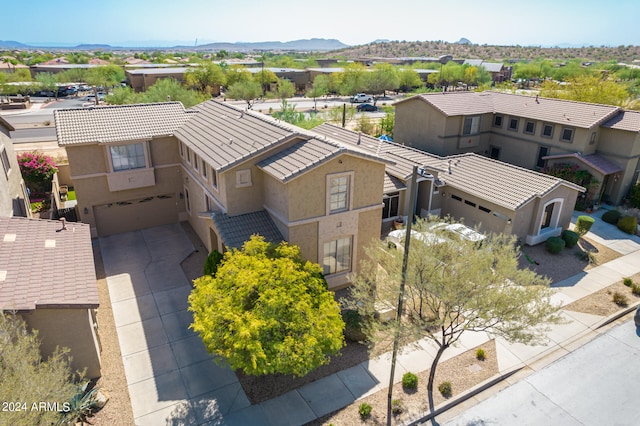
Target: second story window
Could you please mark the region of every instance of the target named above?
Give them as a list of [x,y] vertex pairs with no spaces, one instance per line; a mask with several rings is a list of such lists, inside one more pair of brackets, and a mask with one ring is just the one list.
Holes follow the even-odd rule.
[[463,130],[463,135],[470,135],[477,134],[479,131],[480,117],[478,116],[475,116],[471,117],[465,117],[464,121]]
[[501,115],[496,115],[495,117],[494,115],[493,126],[496,127],[502,127],[503,121],[503,116]]
[[542,133],[542,137],[548,138],[552,138],[553,136],[553,125],[549,124],[544,124],[543,130]]
[[343,176],[331,177],[329,179],[329,212],[334,213],[347,210],[349,205],[349,192],[350,176],[341,175]]
[[527,121],[525,125],[525,128],[524,133],[530,134],[534,134],[535,132],[535,122],[531,121]]
[[5,176],[8,180],[9,171],[12,169],[11,168],[9,160],[6,149],[2,149],[2,151],[0,154],[2,164],[5,175]]
[[572,128],[566,128],[566,127],[562,129],[562,132],[560,140],[564,142],[572,142],[574,131]]
[[519,120],[516,118],[510,118],[509,121],[508,126],[508,130],[515,131],[519,130],[518,129]]
[[119,171],[137,169],[146,167],[144,148],[143,143],[135,143],[137,144],[124,145],[110,146],[109,150],[114,171]]

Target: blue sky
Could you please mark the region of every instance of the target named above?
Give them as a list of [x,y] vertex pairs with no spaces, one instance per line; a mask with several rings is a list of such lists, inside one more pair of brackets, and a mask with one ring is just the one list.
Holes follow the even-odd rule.
[[456,41],[464,37],[477,44],[510,45],[590,45],[597,46],[640,45],[640,31],[638,27],[640,0],[617,0],[613,2],[602,0],[509,0],[503,3],[478,0],[318,0],[101,0],[34,0],[26,1],[4,0],[1,7],[3,18],[0,27],[0,40],[12,40],[30,44],[50,45],[92,43],[126,46],[153,46],[181,44],[191,45],[211,42],[270,41],[286,41],[310,38],[335,38],[349,45],[364,44],[379,39],[416,41],[433,40]]

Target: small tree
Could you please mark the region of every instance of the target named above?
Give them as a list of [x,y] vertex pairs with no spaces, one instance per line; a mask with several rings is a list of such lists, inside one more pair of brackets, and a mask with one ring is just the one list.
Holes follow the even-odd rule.
[[436,368],[444,351],[457,342],[466,331],[483,331],[503,337],[512,342],[531,343],[545,340],[546,323],[560,323],[556,305],[552,304],[550,298],[554,291],[549,288],[549,280],[528,269],[518,269],[518,253],[515,236],[489,235],[480,248],[473,242],[452,237],[442,228],[436,228],[428,221],[419,221],[413,231],[434,233],[435,238],[411,239],[406,276],[405,315],[402,321],[383,322],[375,319],[376,306],[393,306],[397,303],[402,272],[403,252],[378,241],[366,248],[367,259],[361,262],[361,272],[354,277],[351,304],[365,318],[371,318],[364,330],[372,342],[388,342],[391,336],[399,335],[402,342],[406,344],[425,337],[430,339],[439,347],[431,365],[427,388],[430,407],[434,409],[433,388]]
[[70,368],[67,349],[57,349],[48,359],[43,360],[40,353],[38,335],[36,331],[30,332],[20,318],[0,312],[0,400],[14,405],[2,410],[0,414],[0,423],[8,425],[26,426],[55,424],[60,418],[60,413],[50,410],[32,409],[32,404],[42,401],[47,402],[58,402],[62,409],[65,402],[70,401],[76,390],[75,386],[71,380],[72,372]]
[[194,289],[189,297],[190,309],[194,314],[193,330],[199,333],[208,351],[224,358],[233,369],[238,369],[249,375],[280,374],[303,376],[319,366],[329,361],[329,355],[337,353],[343,345],[344,322],[341,318],[340,307],[328,290],[319,265],[303,260],[297,247],[283,243],[276,245],[265,242],[263,237],[253,236],[240,250],[236,249],[225,252],[224,259],[215,276],[204,276],[194,281]]
[[236,83],[229,87],[226,93],[227,97],[234,99],[240,100],[244,100],[247,104],[247,108],[251,109],[255,100],[262,94],[262,89],[260,84],[256,81],[241,81]]
[[20,170],[24,180],[28,183],[32,190],[37,191],[44,191],[50,188],[46,187],[50,185],[54,175],[58,170],[56,165],[53,161],[52,158],[39,152],[35,151],[33,152],[24,152],[19,154],[17,158]]
[[317,98],[324,96],[329,93],[329,77],[324,75],[319,75],[313,80],[313,85],[311,89],[307,91],[306,96],[313,98],[314,102],[314,110],[317,110]]

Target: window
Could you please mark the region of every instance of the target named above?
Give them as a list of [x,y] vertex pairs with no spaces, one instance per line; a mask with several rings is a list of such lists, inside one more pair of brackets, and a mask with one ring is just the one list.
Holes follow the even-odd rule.
[[137,144],[110,146],[109,148],[114,172],[115,171],[119,171],[137,169],[146,167],[144,148],[143,143],[135,143]]
[[184,158],[184,144],[181,142],[179,142],[179,150],[180,156]]
[[186,159],[188,163],[191,163],[191,152],[189,147],[186,147]]
[[509,120],[508,129],[508,130],[515,131],[519,130],[518,129],[519,120],[516,118],[512,118]]
[[534,134],[535,132],[535,122],[531,121],[527,121],[525,127],[524,133],[530,134]]
[[328,275],[351,270],[351,237],[348,237],[324,243],[323,274]]
[[574,132],[572,128],[565,128],[567,127],[563,128],[562,133],[560,140],[564,142],[571,142],[573,137],[573,134]]
[[462,201],[462,198],[456,195],[451,195],[451,198],[457,201]]
[[202,160],[202,174],[205,179],[206,181],[207,179],[207,169],[208,167],[203,158]]
[[490,213],[491,211],[492,210],[481,205],[478,206],[479,210],[480,210],[486,213]]
[[250,186],[252,185],[251,178],[251,171],[250,169],[247,169],[243,170],[238,170],[236,173],[236,187],[243,187]]
[[194,152],[193,157],[193,164],[196,171],[198,171],[199,167],[199,158]]
[[501,148],[499,147],[494,146],[490,146],[490,158],[498,160],[500,156]]
[[349,197],[349,176],[341,176],[337,177],[329,177],[329,209],[330,213],[334,213],[344,211],[348,209]]
[[214,203],[210,196],[207,194],[205,194],[205,210],[208,212],[213,210]]
[[217,171],[213,169],[212,168],[211,178],[213,187],[216,188],[217,188]]
[[553,137],[553,132],[554,126],[550,124],[544,124],[542,133],[542,137],[551,138]]
[[474,202],[468,200],[464,200],[464,202],[465,204],[475,208],[476,207],[476,203],[472,203]]
[[502,127],[503,121],[503,116],[501,115],[496,115],[495,117],[494,115],[493,126],[496,127]]
[[542,223],[541,227],[542,229],[550,227],[553,215],[554,207],[555,203],[551,203],[544,207]]
[[596,141],[596,132],[592,132],[591,135],[589,144],[591,145],[595,143]]
[[4,170],[5,176],[8,179],[9,172],[11,168],[9,160],[6,149],[3,149],[0,155],[1,157],[2,165]]
[[465,117],[464,121],[463,130],[463,135],[468,135],[477,134],[479,131],[480,118],[479,116],[476,116],[472,117]]
[[188,188],[185,187],[184,189],[185,199],[185,203],[187,212],[191,213],[190,198],[190,196]]
[[543,146],[539,147],[539,148],[536,165],[537,168],[543,168],[545,165],[546,160],[542,158],[549,155],[549,148],[547,147],[541,147]]
[[399,196],[399,192],[392,193],[383,195],[383,200],[384,204],[382,218],[385,219],[393,217],[398,216]]

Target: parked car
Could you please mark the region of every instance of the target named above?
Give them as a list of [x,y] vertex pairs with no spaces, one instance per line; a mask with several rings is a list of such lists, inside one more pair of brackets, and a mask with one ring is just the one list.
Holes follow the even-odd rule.
[[[431,245],[446,242],[446,240],[432,233],[428,232],[419,232],[412,230],[411,234],[413,239]],[[406,229],[398,229],[390,232],[387,237],[387,241],[390,247],[394,246],[397,248],[404,248],[404,246],[406,235]]]
[[439,223],[434,225],[429,229],[433,230],[442,229],[453,235],[466,240],[477,243],[481,243],[486,237],[482,234],[478,232],[471,228],[459,223],[453,223],[449,224],[445,223]]
[[[95,96],[94,94],[90,94],[86,96],[85,101],[91,102],[95,102]],[[106,94],[103,92],[98,92],[98,101],[104,101]]]
[[637,328],[640,328],[640,306],[637,307],[634,317],[634,321]]
[[364,103],[357,106],[356,109],[357,111],[366,112],[374,112],[378,110],[378,108],[377,107],[373,105],[368,103]]
[[364,93],[359,93],[351,97],[350,101],[353,103],[369,103],[373,102],[373,97]]

